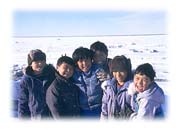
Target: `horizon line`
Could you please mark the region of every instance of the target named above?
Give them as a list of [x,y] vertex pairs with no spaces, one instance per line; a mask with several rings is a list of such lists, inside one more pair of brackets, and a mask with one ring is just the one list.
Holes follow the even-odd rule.
[[151,34],[129,34],[115,35],[63,35],[65,36],[61,35],[35,35],[29,36],[31,35],[20,36],[22,35],[12,36],[15,38],[38,38],[43,37],[45,38],[48,37],[46,38],[51,37],[109,37],[113,36],[111,37],[116,36],[154,36],[163,35],[167,35],[169,34],[157,33],[158,34],[153,33]]

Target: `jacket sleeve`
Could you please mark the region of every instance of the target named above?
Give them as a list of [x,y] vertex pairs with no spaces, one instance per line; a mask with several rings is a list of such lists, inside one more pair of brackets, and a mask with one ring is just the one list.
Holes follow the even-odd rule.
[[22,80],[20,84],[19,100],[18,109],[18,117],[22,118],[27,117],[27,118],[31,116],[31,115],[28,104],[29,102],[29,92],[27,86],[27,84],[25,80]]
[[131,118],[134,119],[143,119],[146,118],[144,119],[149,118],[153,118],[155,114],[156,108],[156,104],[152,101],[144,100],[139,104],[139,108],[137,113],[132,115]]
[[106,90],[104,90],[103,93],[102,101],[102,105],[101,110],[102,108],[101,115],[101,119],[107,119],[108,117],[108,96]]
[[60,115],[61,117],[63,111],[61,110],[63,109],[62,102],[60,96],[60,95],[57,90],[54,86],[55,85],[50,85],[50,86],[47,91],[46,98],[46,102],[48,106],[50,111],[53,118],[56,119],[60,118]]

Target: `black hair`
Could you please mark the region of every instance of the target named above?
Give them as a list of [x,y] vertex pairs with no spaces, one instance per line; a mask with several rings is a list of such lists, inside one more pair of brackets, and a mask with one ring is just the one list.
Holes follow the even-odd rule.
[[59,66],[63,63],[66,63],[70,65],[74,68],[75,67],[75,63],[74,63],[73,59],[67,56],[64,56],[60,57],[57,61],[57,66]]
[[126,71],[127,73],[127,75],[126,80],[131,79],[132,79],[132,69],[131,60],[125,56],[123,55],[119,56],[115,56],[112,60],[110,65],[110,69],[111,73],[113,72],[122,71]]
[[34,61],[44,61],[42,60],[46,61],[46,54],[42,51],[39,49],[33,49],[35,50],[31,50],[28,55],[27,59],[28,63],[28,65],[32,65],[30,64]]
[[102,42],[98,41],[94,42],[92,45],[91,43],[90,49],[95,52],[95,51],[99,51],[104,52],[107,56],[108,54],[108,49],[106,45]]
[[145,75],[151,79],[151,81],[153,81],[155,76],[156,76],[156,74],[154,70],[152,65],[148,63],[145,63],[140,65],[136,68],[135,73],[136,74],[138,74]]
[[92,61],[94,53],[92,50],[91,50],[87,48],[81,47],[78,48],[73,52],[72,57],[75,63],[77,63],[77,61],[79,61],[81,59],[89,59],[89,57]]

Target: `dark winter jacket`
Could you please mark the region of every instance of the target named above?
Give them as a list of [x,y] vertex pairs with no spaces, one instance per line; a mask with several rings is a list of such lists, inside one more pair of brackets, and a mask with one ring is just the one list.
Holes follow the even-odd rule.
[[38,118],[42,118],[49,117],[49,113],[50,115],[45,99],[46,95],[46,91],[49,86],[55,78],[55,68],[51,65],[46,65],[41,74],[38,75],[34,75],[33,72],[32,68],[29,66],[26,68],[25,75],[24,75],[20,84],[20,91],[18,109],[18,116],[21,118],[34,118],[34,119]]
[[93,110],[98,108],[101,107],[102,102],[102,95],[103,93],[101,87],[101,83],[98,79],[97,77],[97,73],[101,70],[97,65],[93,64],[90,69],[87,73],[81,72],[83,71],[76,70],[73,76],[74,82],[80,89],[80,94],[79,98],[80,102],[80,106],[82,110]]
[[113,77],[113,79],[108,82],[109,81],[107,81],[102,84],[106,83],[107,87],[104,91],[102,102],[102,107],[101,118],[126,118],[130,117],[130,116],[133,111],[131,105],[131,96],[127,94],[127,88],[128,88],[131,81],[127,81],[122,87],[117,87],[117,82]]
[[56,76],[56,78],[50,86],[47,91],[46,97],[46,101],[50,111],[54,119],[57,119],[63,117],[70,117],[79,116],[80,109],[79,104],[79,88],[75,85],[72,83],[71,79],[68,80],[63,77],[57,73]]

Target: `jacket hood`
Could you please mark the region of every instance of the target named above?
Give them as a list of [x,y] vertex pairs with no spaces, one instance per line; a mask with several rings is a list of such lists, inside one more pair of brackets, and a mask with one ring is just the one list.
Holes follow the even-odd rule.
[[32,66],[28,66],[25,70],[25,74],[26,76],[37,77],[45,76],[51,74],[55,73],[56,70],[55,69],[51,64],[47,64],[44,68],[41,74],[37,75],[35,75],[31,67]]
[[149,89],[147,89],[147,90],[143,92],[138,94],[137,96],[137,100],[145,98],[149,100],[152,100],[159,103],[163,104],[165,100],[164,93],[162,89],[154,82],[151,84],[150,85]]

